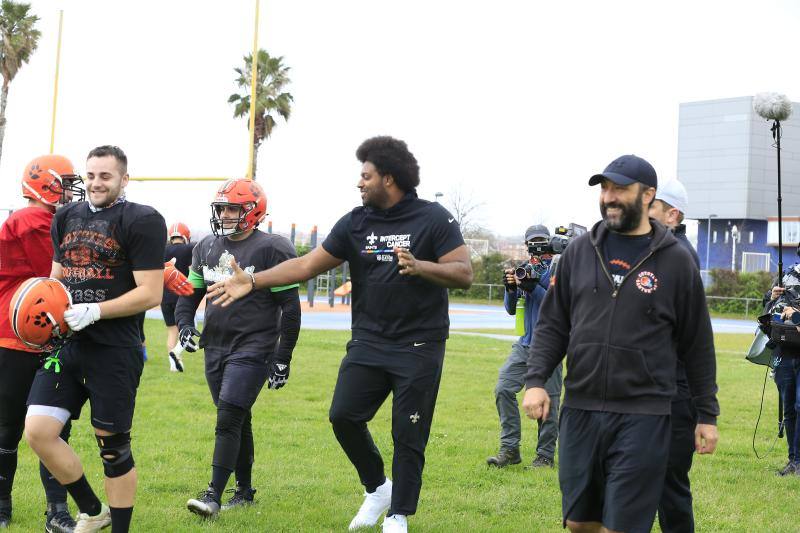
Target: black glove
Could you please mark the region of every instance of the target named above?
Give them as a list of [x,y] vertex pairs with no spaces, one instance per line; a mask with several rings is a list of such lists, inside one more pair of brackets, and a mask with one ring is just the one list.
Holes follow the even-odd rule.
[[181,346],[188,352],[195,352],[199,347],[198,341],[201,333],[194,327],[190,326],[184,326],[180,331],[179,338]]
[[272,361],[268,363],[269,367],[268,388],[271,389],[278,389],[284,386],[288,380],[290,371],[290,366],[288,362]]

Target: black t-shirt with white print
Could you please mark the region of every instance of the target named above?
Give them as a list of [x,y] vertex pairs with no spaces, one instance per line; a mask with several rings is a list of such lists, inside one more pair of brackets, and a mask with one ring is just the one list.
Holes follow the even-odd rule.
[[[136,288],[133,271],[163,269],[163,259],[167,233],[164,219],[153,207],[125,201],[96,212],[90,210],[88,201],[69,204],[56,212],[51,228],[51,235],[54,247],[54,261],[62,265],[62,280],[70,291],[73,303],[99,303],[119,297]],[[100,344],[116,346],[139,346],[142,342],[139,324],[140,315],[101,320],[76,333],[75,338],[87,339]]]
[[465,243],[458,225],[449,212],[439,204],[420,199],[412,191],[394,206],[384,211],[362,206],[354,209],[338,221],[321,246],[334,257],[349,261],[352,274],[352,333],[354,339],[399,343],[421,341],[438,341],[448,338],[449,326],[447,290],[420,277],[400,274],[393,247],[408,248],[417,260],[435,261]]
[[[273,287],[266,289],[253,291],[246,296],[233,302],[227,307],[207,304],[200,345],[232,353],[249,351],[268,354],[274,352],[278,344],[280,333],[281,308],[274,294],[288,287]],[[244,270],[253,273],[266,270],[296,256],[295,248],[285,237],[256,230],[245,240],[235,241],[225,237],[206,236],[194,247],[190,277],[201,276],[207,287],[232,276],[232,259]],[[180,298],[177,306],[182,306]]]

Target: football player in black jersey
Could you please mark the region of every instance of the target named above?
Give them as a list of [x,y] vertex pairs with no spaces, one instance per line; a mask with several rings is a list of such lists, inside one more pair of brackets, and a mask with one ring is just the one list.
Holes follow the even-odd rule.
[[[251,420],[251,409],[266,382],[271,390],[283,387],[288,380],[291,357],[300,330],[300,304],[297,283],[256,291],[234,304],[232,313],[215,306],[206,306],[202,336],[194,327],[194,316],[200,302],[205,296],[207,286],[232,276],[234,255],[250,277],[297,256],[288,238],[255,230],[267,213],[266,195],[258,183],[246,179],[228,180],[221,186],[212,203],[211,234],[200,241],[193,250],[189,279],[195,289],[192,295],[179,297],[175,314],[183,347],[191,352],[202,346],[205,352],[205,373],[217,414],[211,480],[207,489],[186,503],[189,510],[204,517],[213,517],[221,510],[252,503],[256,491],[252,487],[251,472],[254,459],[254,444]],[[233,471],[236,478],[236,487],[226,505],[221,505],[221,496]]]
[[[350,529],[374,526],[384,512],[383,532],[407,532],[407,516],[415,513],[421,487],[424,456],[438,391],[449,324],[447,288],[468,288],[473,280],[470,256],[456,221],[440,204],[418,199],[419,166],[405,142],[387,136],[367,139],[355,152],[362,165],[358,185],[363,205],[342,216],[322,245],[301,258],[291,260],[262,273],[249,274],[234,264],[235,275],[209,288],[215,304],[234,305],[253,290],[285,285],[308,279],[348,261],[352,272],[352,338],[342,361],[329,415],[336,437],[355,468],[366,491],[364,502],[349,525]],[[393,472],[394,484],[385,476],[383,460],[366,426],[392,392],[392,435],[394,443]]]
[[[25,434],[32,449],[73,498],[79,508],[76,531],[93,532],[112,524],[114,532],[127,532],[131,522],[137,479],[130,441],[136,393],[143,366],[138,315],[160,303],[162,294],[166,229],[163,217],[151,207],[126,201],[124,192],[128,181],[127,156],[116,146],[100,146],[89,153],[86,165],[86,193],[89,201],[72,203],[57,211],[51,229],[54,251],[51,277],[60,279],[71,292],[72,306],[64,315],[74,335],[63,347],[50,355],[35,377],[28,400]],[[70,418],[77,419],[87,398],[91,407],[91,419],[104,468],[107,505],[101,503],[87,481],[80,461],[72,448],[59,438],[60,430]]]

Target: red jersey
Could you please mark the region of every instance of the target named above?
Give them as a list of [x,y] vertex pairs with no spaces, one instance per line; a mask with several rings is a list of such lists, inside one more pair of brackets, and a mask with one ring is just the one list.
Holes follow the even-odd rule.
[[50,227],[54,215],[49,210],[39,207],[27,207],[12,213],[0,228],[0,347],[37,353],[39,352],[24,345],[14,334],[10,324],[8,311],[11,299],[19,285],[25,280],[31,277],[49,276],[52,264],[53,248],[50,232]]

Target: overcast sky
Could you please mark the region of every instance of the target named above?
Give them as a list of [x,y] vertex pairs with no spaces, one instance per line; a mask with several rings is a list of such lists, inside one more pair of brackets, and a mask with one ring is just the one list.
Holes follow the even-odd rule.
[[[420,197],[432,199],[436,191],[444,192],[443,205],[457,188],[484,203],[480,217],[485,226],[504,235],[520,235],[532,222],[592,224],[598,217],[597,190],[587,187],[587,178],[624,152],[648,158],[662,179],[674,177],[676,167],[678,107],[681,102],[749,95],[766,90],[783,92],[796,101],[800,98],[800,69],[797,65],[797,31],[800,26],[800,3],[790,0],[644,2],[634,1],[348,1],[262,0],[259,44],[291,67],[293,114],[288,124],[280,123],[260,152],[258,179],[267,192],[274,229],[286,232],[293,221],[303,230],[317,223],[323,233],[360,201],[355,187],[360,167],[353,153],[362,139],[383,133],[405,139],[421,165]],[[59,8],[65,9],[55,151],[70,157],[83,172],[85,153],[98,144],[118,144],[128,153],[131,176],[244,176],[248,154],[246,122],[234,119],[227,98],[235,90],[233,69],[252,48],[254,1],[32,1],[43,34],[36,52],[11,85],[0,174],[0,206],[20,206],[19,180],[26,161],[48,151]],[[168,221],[184,220],[196,231],[207,231],[214,183],[130,183],[129,198],[156,206]]]

